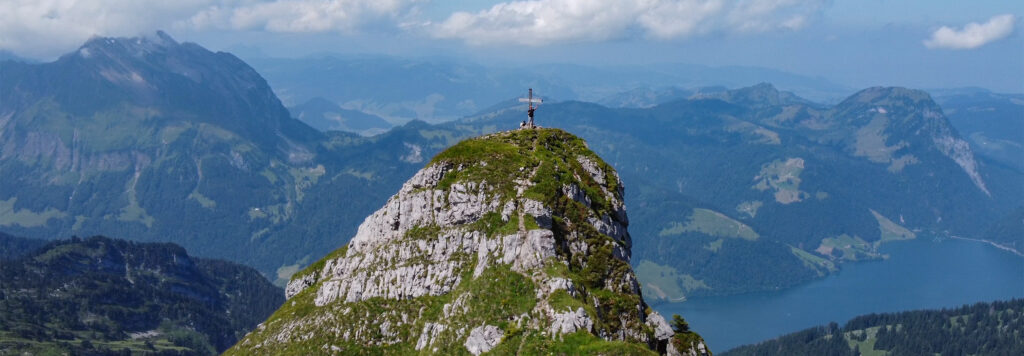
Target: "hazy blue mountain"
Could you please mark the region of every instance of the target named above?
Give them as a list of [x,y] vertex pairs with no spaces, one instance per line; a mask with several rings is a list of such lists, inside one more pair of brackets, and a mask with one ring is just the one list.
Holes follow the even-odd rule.
[[766,82],[762,82],[752,86],[730,90],[720,87],[709,87],[698,89],[689,99],[716,99],[739,105],[757,109],[776,109],[780,107],[784,107],[798,105],[803,105],[812,107],[819,106],[810,101],[800,97],[791,92],[777,90],[774,85]]
[[910,311],[906,312],[864,315],[854,318],[841,327],[836,323],[807,329],[756,344],[736,348],[722,353],[728,356],[753,355],[850,355],[883,354],[906,355],[918,354],[963,355],[1011,355],[1024,353],[1024,337],[1019,332],[1024,326],[1021,310],[1024,306],[1024,300],[1014,300],[983,303],[952,309]]
[[534,66],[530,69],[549,78],[557,79],[557,83],[568,86],[578,93],[578,98],[564,98],[595,102],[612,94],[640,87],[656,87],[703,88],[713,86],[736,88],[748,87],[763,82],[769,82],[817,102],[835,103],[856,90],[819,78],[809,77],[767,68],[736,66],[724,66],[718,67],[677,63],[664,63],[639,66],[619,66],[593,67],[570,64],[555,64]]
[[616,108],[648,108],[669,102],[688,98],[696,93],[690,90],[674,87],[662,88],[658,89],[646,87],[641,87],[611,95],[596,101],[596,103],[609,107]]
[[961,132],[979,154],[1020,171],[1024,171],[1024,94],[1000,94],[981,89],[969,89],[935,91],[936,99],[953,125]]
[[18,55],[8,50],[0,50],[0,61],[13,61],[27,63],[36,63],[37,61],[18,56]]
[[[96,38],[54,62],[41,64],[0,63],[0,150],[0,227],[18,235],[34,237],[104,234],[131,237],[145,241],[175,241],[201,256],[219,257],[251,264],[271,276],[283,265],[297,270],[299,261],[310,261],[352,233],[356,224],[431,153],[449,144],[445,135],[424,139],[416,124],[370,140],[343,133],[323,134],[290,116],[261,77],[247,65],[228,53],[212,53],[193,43],[179,43],[162,33],[142,38]],[[419,141],[404,138],[413,133]]]
[[[172,244],[137,243],[97,236],[86,239],[73,238],[50,243],[18,259],[0,261],[0,352],[43,354],[55,353],[92,354],[121,353],[125,348],[135,352],[163,352],[169,354],[209,355],[224,351],[264,319],[284,301],[283,290],[272,285],[254,269],[228,262],[190,257],[183,248]],[[6,245],[7,236],[0,236],[0,242]]]
[[309,100],[303,104],[290,108],[290,111],[295,118],[321,131],[328,131],[332,130],[352,132],[368,136],[382,133],[394,126],[378,116],[364,113],[357,110],[351,110],[342,108],[332,101],[318,97]]
[[389,57],[345,57],[325,56],[295,59],[250,58],[249,62],[265,76],[283,100],[292,104],[299,104],[317,97],[325,98],[346,107],[397,121],[416,119],[432,122],[452,120],[478,111],[496,102],[524,95],[527,87],[544,87],[546,97],[575,98],[576,94],[570,89],[540,75],[516,69],[488,68],[477,64],[445,59],[404,59]]
[[[654,88],[697,88],[712,85],[722,85],[734,88],[769,82],[820,102],[836,102],[854,90],[817,78],[811,78],[774,70],[749,67],[715,67],[681,64],[664,64],[624,67],[618,66],[596,67],[566,64],[546,64],[515,67],[486,66],[461,60],[440,58],[410,59],[383,57],[323,56],[296,59],[248,58],[249,62],[266,77],[280,97],[292,106],[317,97],[322,97],[351,108],[393,120],[421,119],[430,122],[447,121],[475,113],[493,103],[524,95],[524,88],[533,87],[546,99],[593,101],[615,106],[645,107],[665,101],[646,99],[651,94],[627,93],[632,90],[662,91]],[[624,93],[637,103],[621,102]],[[664,100],[668,94],[676,95],[671,91],[656,95]]]

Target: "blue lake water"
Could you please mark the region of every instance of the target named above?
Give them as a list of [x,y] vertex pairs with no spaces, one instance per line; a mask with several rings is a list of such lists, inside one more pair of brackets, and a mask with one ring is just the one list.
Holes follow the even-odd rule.
[[777,292],[767,292],[724,297],[695,298],[682,303],[663,303],[653,307],[668,319],[674,314],[681,314],[693,328],[703,336],[713,351],[718,352],[834,321],[842,325],[851,318],[862,314],[956,307],[964,304],[1024,297],[1024,258],[981,242],[948,239],[942,240],[920,239],[889,243],[880,249],[892,257],[886,260],[844,264],[838,273],[798,287]]

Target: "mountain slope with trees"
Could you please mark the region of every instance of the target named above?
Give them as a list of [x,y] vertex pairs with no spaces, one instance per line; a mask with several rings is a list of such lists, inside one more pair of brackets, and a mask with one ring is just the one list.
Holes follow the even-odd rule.
[[85,239],[76,238],[52,242],[19,258],[0,261],[0,352],[47,354],[51,353],[96,354],[121,353],[125,351],[174,355],[211,355],[223,351],[260,322],[283,302],[283,290],[272,285],[254,269],[223,261],[192,258],[180,246],[164,243],[138,243],[98,236]]
[[898,313],[872,314],[856,317],[840,328],[836,323],[804,330],[754,345],[744,346],[721,353],[732,356],[755,355],[912,355],[1019,355],[1024,353],[1024,299],[983,303],[952,309],[909,311]]

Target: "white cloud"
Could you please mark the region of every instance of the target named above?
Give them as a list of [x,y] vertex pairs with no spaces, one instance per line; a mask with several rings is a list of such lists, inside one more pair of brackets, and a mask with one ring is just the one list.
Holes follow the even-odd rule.
[[260,30],[274,32],[319,32],[334,31],[345,32],[379,23],[390,23],[412,9],[417,0],[172,0],[0,0],[0,49],[7,49],[23,55],[42,57],[54,56],[71,50],[92,36],[133,36],[152,32],[159,29],[176,30]]
[[475,13],[459,12],[453,14],[441,23],[426,25],[436,37],[461,39],[474,44],[507,43],[538,45],[572,41],[596,41],[640,35],[662,39],[680,38],[716,32],[740,33],[802,28],[811,16],[819,14],[825,0],[534,0],[505,2]]
[[297,33],[324,32],[350,33],[375,29],[404,31],[442,38],[451,38],[473,43],[523,43],[539,45],[573,41],[599,41],[611,39],[640,37],[671,39],[719,32],[739,33],[801,28],[828,0],[508,0],[480,12],[455,12],[439,23],[426,22],[419,13],[429,0],[63,0],[0,0],[0,48],[31,57],[52,57],[71,51],[92,36],[136,36],[162,29],[175,33],[214,31],[256,31]]
[[944,26],[936,30],[929,39],[922,42],[927,48],[949,49],[955,49],[960,50],[977,48],[994,41],[1007,37],[1013,32],[1016,19],[1013,15],[1008,14],[994,16],[984,23],[980,24],[975,22],[969,23],[960,29],[955,29],[950,27]]
[[190,16],[210,1],[203,0],[154,1],[150,2],[131,0],[0,0],[0,48],[11,50],[23,55],[38,56],[52,56],[76,47],[91,36],[98,35],[134,35],[170,25],[169,20]]
[[383,19],[388,20],[393,19],[409,9],[416,0],[275,0],[255,2],[230,6],[210,6],[184,22],[198,28],[215,28],[241,30],[264,30],[272,32],[308,32],[349,31]]

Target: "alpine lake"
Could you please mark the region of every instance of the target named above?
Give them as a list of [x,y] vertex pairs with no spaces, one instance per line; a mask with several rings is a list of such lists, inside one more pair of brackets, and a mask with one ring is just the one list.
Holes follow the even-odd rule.
[[714,352],[721,352],[742,345],[755,343],[811,327],[836,322],[841,325],[857,315],[924,309],[954,308],[962,305],[1024,297],[1024,257],[983,242],[921,236],[914,240],[891,242],[880,247],[881,252],[888,255],[887,259],[842,264],[840,271],[824,278],[791,289],[721,297],[694,298],[683,302],[654,304],[653,308],[669,319],[674,313],[684,316],[694,330],[700,333]]

